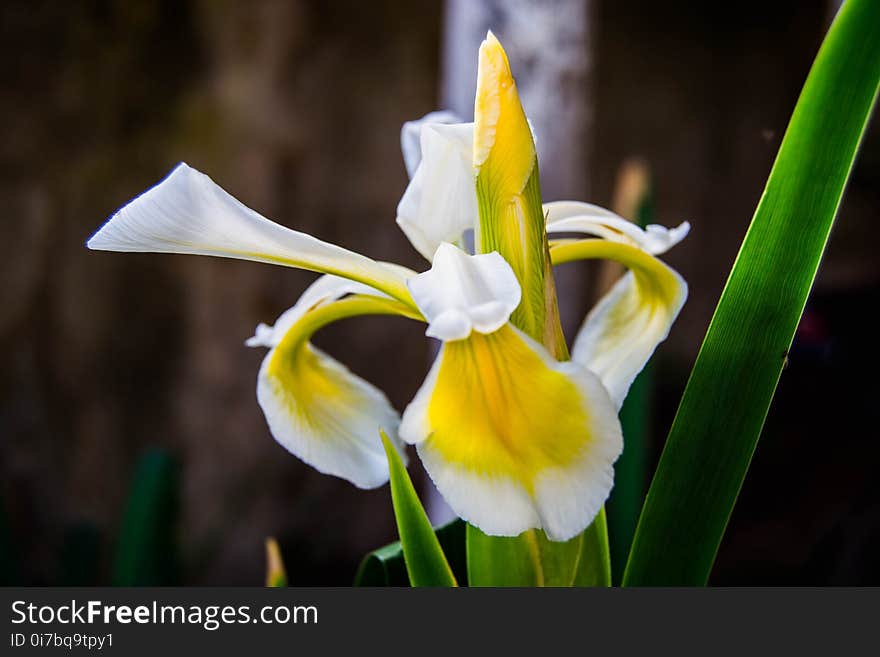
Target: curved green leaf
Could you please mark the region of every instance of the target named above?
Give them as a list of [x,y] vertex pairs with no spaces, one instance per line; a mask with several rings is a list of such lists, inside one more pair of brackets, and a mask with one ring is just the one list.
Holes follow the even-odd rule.
[[[409,581],[406,570],[402,548],[399,540],[366,554],[360,564],[354,582],[354,586],[409,586]],[[460,585],[467,585],[465,542],[465,523],[460,519],[456,519],[434,530],[441,547],[448,560],[457,581]]]
[[683,396],[641,515],[624,579],[626,585],[704,585],[750,461],[809,292],[876,96],[880,79],[880,3],[875,0],[849,0],[843,4],[817,56],[793,114],[762,197],[718,305]]
[[413,586],[457,586],[455,578],[427,516],[421,504],[397,449],[393,446],[385,433],[381,430],[381,435],[389,465],[392,500],[405,562],[410,581]]

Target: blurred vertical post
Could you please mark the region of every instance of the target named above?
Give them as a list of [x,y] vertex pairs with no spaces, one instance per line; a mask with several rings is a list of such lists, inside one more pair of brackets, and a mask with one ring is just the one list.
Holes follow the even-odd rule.
[[[512,64],[520,97],[535,132],[543,200],[582,199],[589,197],[588,160],[590,130],[593,118],[591,78],[593,63],[591,44],[595,2],[591,0],[446,0],[443,33],[440,105],[470,122],[473,116],[479,46],[490,28],[502,42]],[[579,268],[571,267],[554,272],[560,297],[561,322],[567,335],[571,336],[586,312],[587,288]],[[426,508],[435,524],[448,520],[451,515],[439,495],[433,489]]]
[[[650,437],[653,378],[653,368],[650,361],[632,384],[620,413],[624,437],[624,451],[615,466],[615,484],[608,507],[608,521],[612,566],[612,581],[617,584],[621,580],[645,495],[647,483],[647,453]],[[654,205],[650,172],[646,163],[641,158],[631,158],[623,162],[618,173],[612,206],[616,213],[643,227],[653,222]],[[597,281],[597,297],[604,295],[624,272],[623,266],[615,262],[602,262]]]

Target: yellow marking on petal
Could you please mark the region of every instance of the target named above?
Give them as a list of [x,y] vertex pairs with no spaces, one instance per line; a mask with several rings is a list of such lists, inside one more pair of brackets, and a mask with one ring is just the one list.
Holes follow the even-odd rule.
[[632,270],[639,282],[653,297],[666,301],[680,294],[680,280],[674,271],[657,258],[637,247],[629,244],[599,239],[563,239],[550,242],[550,254],[553,266],[575,261],[589,259],[606,259],[618,262]]
[[382,392],[312,345],[308,340],[315,331],[332,322],[353,316],[394,314],[414,318],[421,317],[399,301],[368,295],[354,295],[345,299],[327,302],[315,306],[285,331],[281,339],[264,358],[258,378],[257,397],[274,438],[289,451],[321,472],[344,478],[361,488],[376,488],[387,481],[387,462],[376,431],[381,427],[396,438],[400,418]]
[[550,253],[554,265],[576,260],[600,258],[620,262],[632,272],[619,280],[588,315],[575,341],[573,353],[575,360],[598,375],[618,406],[622,403],[633,380],[652,355],[657,345],[665,339],[687,296],[687,286],[681,276],[658,259],[636,246],[600,239],[553,242]]
[[349,317],[368,315],[399,315],[414,319],[422,319],[420,315],[398,301],[363,295],[354,295],[349,298],[329,303],[312,309],[288,331],[275,349],[266,373],[285,391],[285,396],[290,402],[289,409],[315,428],[323,428],[334,423],[332,409],[334,405],[342,408],[358,399],[363,393],[359,387],[354,386],[315,351],[308,340],[316,331],[330,323]]
[[418,310],[406,286],[405,277],[401,274],[382,267],[380,263],[364,258],[370,266],[353,267],[349,266],[342,267],[326,266],[319,267],[308,261],[281,257],[268,254],[229,249],[219,256],[244,258],[294,268],[298,268],[342,277],[367,285],[387,294],[412,309]]
[[498,331],[488,335],[474,333],[467,339],[444,344],[438,374],[427,412],[429,426],[432,432],[423,444],[444,458],[449,464],[483,477],[512,479],[533,495],[536,479],[548,468],[565,467],[574,463],[588,450],[593,439],[585,430],[591,424],[582,397],[575,383],[561,372],[547,366],[547,362],[508,324]]

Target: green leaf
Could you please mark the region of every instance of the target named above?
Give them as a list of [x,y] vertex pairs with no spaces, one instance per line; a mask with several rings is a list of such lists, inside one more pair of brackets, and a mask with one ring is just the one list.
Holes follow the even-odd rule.
[[526,587],[543,586],[570,586],[574,584],[584,542],[584,533],[566,542],[555,542],[548,540],[542,530],[529,530],[515,537],[488,536],[472,525],[467,525],[467,557],[468,581],[470,586],[490,586],[495,587],[518,586]]
[[158,449],[147,452],[137,464],[129,498],[122,522],[113,569],[112,583],[116,586],[158,586],[175,584],[177,577],[177,564],[174,538],[176,527],[178,503],[178,478],[177,469],[171,457],[167,452]]
[[611,561],[606,514],[604,507],[582,536],[581,552],[577,564],[573,585],[580,587],[610,587],[612,582]]
[[354,586],[364,587],[381,586],[408,586],[409,582],[400,541],[397,541],[371,552],[366,555],[361,562],[354,580]]
[[[354,586],[409,586],[409,580],[406,570],[401,543],[397,541],[367,554],[361,562],[354,581]],[[457,582],[461,585],[467,585],[465,538],[465,523],[460,519],[456,519],[434,530],[441,547],[447,558]]]
[[762,197],[718,305],[683,396],[643,510],[624,578],[625,585],[704,585],[749,464],[819,263],[876,96],[880,79],[880,3],[875,0],[849,0],[843,4],[817,56],[793,114]]
[[389,465],[392,500],[406,567],[410,582],[414,586],[424,587],[431,586],[457,586],[455,578],[427,516],[420,502],[398,451],[391,443],[384,431],[380,431]]

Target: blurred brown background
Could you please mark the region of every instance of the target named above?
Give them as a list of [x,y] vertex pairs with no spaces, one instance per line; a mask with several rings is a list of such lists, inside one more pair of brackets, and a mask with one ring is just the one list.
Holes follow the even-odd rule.
[[[445,24],[442,2],[273,1],[31,1],[0,4],[2,63],[0,174],[2,278],[0,305],[0,495],[20,562],[20,582],[106,583],[135,460],[146,448],[165,447],[180,463],[180,582],[187,584],[259,584],[263,578],[263,538],[279,537],[293,584],[348,584],[362,553],[396,538],[387,488],[365,492],[304,467],[271,439],[255,400],[256,375],[263,353],[243,346],[258,321],[270,322],[293,302],[314,275],[250,263],[192,257],[91,253],[82,244],[111,212],[184,159],[269,218],[375,257],[424,268],[392,220],[407,179],[399,151],[399,125],[438,107]],[[621,162],[643,156],[654,172],[657,222],[671,226],[690,219],[692,235],[665,258],[689,280],[692,295],[669,340],[659,351],[651,460],[657,456],[704,331],[758,199],[788,118],[833,9],[829,2],[730,3],[726,10],[671,3],[601,0],[590,3],[590,78],[583,92],[590,120],[580,198],[608,206]],[[880,269],[871,237],[880,203],[880,140],[876,126],[868,135],[813,296],[712,578],[716,584],[847,584],[880,582],[880,496],[877,489],[877,350],[868,316],[877,303]],[[411,398],[427,370],[430,348],[416,324],[376,318],[342,323],[321,333],[318,343],[384,390],[400,410]],[[100,556],[91,582],[65,580],[63,547],[85,526]],[[590,281],[561,303],[586,308]]]

